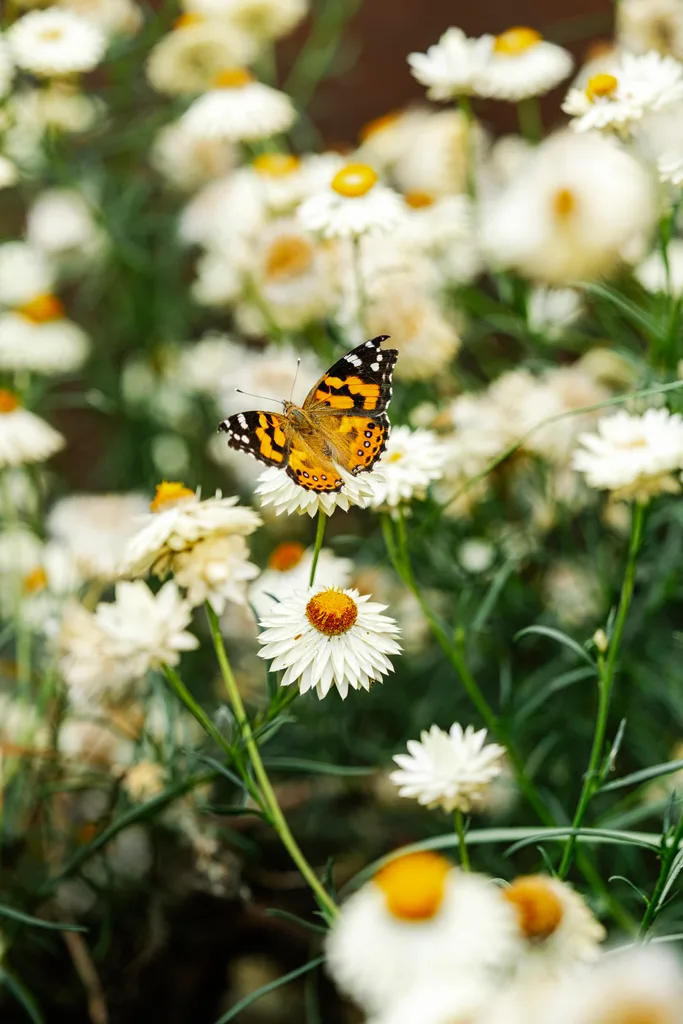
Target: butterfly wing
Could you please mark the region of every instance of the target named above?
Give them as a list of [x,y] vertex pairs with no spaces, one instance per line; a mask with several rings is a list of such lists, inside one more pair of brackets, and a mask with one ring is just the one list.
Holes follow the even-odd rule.
[[281,414],[259,411],[248,411],[233,415],[221,422],[218,429],[226,433],[229,446],[238,451],[247,452],[263,463],[281,468],[287,465],[289,452],[290,426],[286,418]]

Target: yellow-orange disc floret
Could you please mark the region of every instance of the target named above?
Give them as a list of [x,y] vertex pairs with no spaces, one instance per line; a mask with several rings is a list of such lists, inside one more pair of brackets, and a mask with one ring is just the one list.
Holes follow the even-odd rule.
[[308,602],[306,608],[306,615],[309,621],[318,631],[330,636],[340,635],[348,631],[354,624],[358,615],[358,609],[354,600],[339,590],[333,588],[321,592],[313,596]]
[[392,860],[376,874],[374,881],[384,894],[388,909],[392,915],[400,920],[418,922],[432,919],[440,909],[444,898],[446,878],[454,866],[443,857],[435,853],[426,851],[409,854]]

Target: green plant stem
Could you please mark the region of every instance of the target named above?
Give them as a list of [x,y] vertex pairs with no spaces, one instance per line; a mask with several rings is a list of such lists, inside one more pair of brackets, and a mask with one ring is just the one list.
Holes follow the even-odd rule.
[[320,553],[323,543],[327,517],[320,508],[317,515],[316,534],[313,556],[309,581],[309,586],[313,587],[315,580],[315,575]]
[[673,864],[675,859],[680,852],[680,845],[683,838],[683,815],[682,813],[670,842],[665,835],[662,839],[661,860],[660,871],[651,897],[649,901],[638,931],[638,939],[643,940],[654,923],[661,906]]
[[535,144],[539,143],[543,136],[543,126],[541,116],[540,104],[536,97],[531,97],[520,101],[517,105],[517,109],[518,121],[521,135],[529,142]]
[[[637,559],[642,540],[645,511],[645,506],[635,502],[632,513],[631,534],[626,566],[615,621],[606,656],[600,659],[598,682],[598,709],[589,763],[572,824],[573,829],[580,828],[592,799],[600,785],[601,777],[601,764],[603,756],[616,664],[625,624],[633,596]],[[572,835],[567,841],[558,872],[560,878],[565,878],[570,870],[577,838]]]
[[317,877],[297,843],[284,816],[262,761],[259,749],[253,735],[243,702],[227,656],[220,629],[218,618],[211,606],[207,603],[206,607],[212,638],[222,675],[239,729],[246,748],[262,795],[273,825],[289,854],[310,887],[324,916],[330,922],[337,916],[338,910],[335,904]]
[[201,707],[189,691],[178,674],[170,665],[164,665],[163,670],[170,687],[202,727],[206,733],[210,736],[223,752],[233,759],[233,750],[230,744],[211,719]]
[[466,177],[467,192],[471,200],[476,200],[476,190],[475,141],[474,137],[475,121],[470,98],[463,95],[458,98],[458,107],[463,117],[465,126],[465,143]]
[[470,860],[466,840],[466,832],[462,812],[457,809],[454,812],[454,825],[456,833],[458,837],[461,868],[466,871],[471,871]]

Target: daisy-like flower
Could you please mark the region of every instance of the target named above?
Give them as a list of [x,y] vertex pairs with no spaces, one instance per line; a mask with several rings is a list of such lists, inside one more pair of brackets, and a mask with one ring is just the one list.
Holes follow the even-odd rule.
[[550,138],[539,147],[520,174],[497,196],[483,206],[481,226],[483,249],[495,266],[514,268],[527,277],[559,286],[612,272],[631,250],[640,250],[656,222],[657,209],[652,180],[646,169],[612,140],[596,134],[578,136],[566,132]]
[[26,234],[28,242],[51,258],[61,259],[75,255],[91,260],[101,253],[104,241],[103,233],[96,223],[93,207],[82,192],[77,189],[56,188],[43,190],[29,208],[27,216]]
[[22,407],[16,395],[5,389],[0,389],[0,468],[43,462],[62,449],[65,443],[65,438],[41,418]]
[[517,26],[509,29],[496,37],[482,37],[489,41],[488,59],[478,70],[475,81],[476,92],[479,96],[517,102],[527,98],[543,95],[555,87],[571,73],[573,66],[572,55],[563,48],[547,41],[534,29]]
[[[503,976],[517,950],[515,914],[493,882],[479,875],[461,871],[436,853],[424,852],[400,856],[390,861],[365,885],[346,901],[326,938],[327,969],[339,988],[369,1012],[379,1014],[405,997],[418,986],[437,985],[463,978],[486,985]],[[413,1020],[423,1020],[421,1013]]]
[[38,296],[13,311],[0,314],[0,368],[13,371],[26,370],[47,375],[73,372],[81,367],[87,358],[90,350],[90,339],[81,327],[64,316],[64,309],[59,299],[50,293]]
[[187,11],[197,13],[208,18],[223,18],[232,29],[234,25],[261,42],[278,38],[289,33],[306,14],[307,6],[306,0],[184,0],[184,6]]
[[401,648],[396,639],[399,632],[394,619],[382,614],[386,606],[369,601],[369,596],[352,589],[342,590],[333,587],[318,592],[314,589],[298,590],[261,619],[262,632],[258,638],[262,648],[258,655],[271,663],[271,671],[284,671],[281,686],[297,684],[301,694],[315,688],[320,700],[335,686],[344,700],[350,688],[369,690],[373,682],[380,682],[393,668],[388,656],[400,653]]
[[236,161],[236,150],[229,141],[218,139],[207,140],[190,136],[182,122],[174,122],[163,127],[157,135],[153,143],[150,158],[154,169],[173,187],[186,192],[195,191],[208,182],[227,174],[234,168]]
[[683,239],[671,239],[667,246],[667,267],[660,251],[654,251],[635,269],[634,276],[646,290],[655,293],[668,293],[677,297],[683,294]]
[[129,542],[124,557],[124,569],[129,575],[140,576],[150,571],[161,579],[170,571],[182,577],[194,597],[202,601],[211,594],[212,603],[222,604],[217,595],[222,594],[226,599],[242,601],[245,583],[256,575],[255,567],[246,561],[248,551],[244,540],[261,524],[261,518],[251,509],[237,506],[237,498],[223,498],[219,492],[212,498],[202,501],[197,494],[180,483],[164,482],[157,487],[156,495],[151,504],[151,515]]
[[14,63],[12,59],[9,47],[3,38],[0,38],[0,98],[4,98],[9,93],[14,75]]
[[126,494],[73,494],[58,501],[48,516],[48,528],[50,535],[61,542],[70,552],[84,579],[91,580],[111,581],[118,576],[127,542],[138,531],[140,518],[148,507],[142,494]]
[[624,50],[639,54],[654,50],[662,54],[671,55],[679,59],[683,58],[683,6],[679,0],[621,0],[616,10],[618,43]]
[[0,189],[8,188],[13,186],[19,181],[20,175],[19,170],[14,162],[5,156],[0,155]]
[[109,36],[133,36],[138,32],[143,23],[143,12],[135,0],[59,0],[59,6],[72,11],[89,20]]
[[581,897],[569,884],[544,875],[520,876],[508,887],[503,890],[503,896],[516,912],[518,928],[523,950],[516,969],[519,979],[527,982],[533,979],[543,981],[550,977],[571,971],[579,964],[597,960],[600,945],[607,933]]
[[88,72],[97,66],[103,57],[107,47],[107,36],[91,22],[69,11],[54,6],[45,10],[29,12],[16,21],[6,33],[6,38],[17,66],[36,75],[46,77]]
[[55,645],[59,656],[59,670],[68,692],[69,703],[73,707],[91,710],[103,704],[116,705],[126,698],[139,680],[130,669],[130,665],[113,651],[106,635],[92,613],[74,601],[65,607]]
[[683,152],[674,151],[665,153],[657,158],[657,168],[660,182],[679,188],[683,185]]
[[412,430],[405,425],[392,429],[384,454],[370,476],[374,494],[371,506],[377,508],[388,506],[393,509],[405,502],[424,499],[430,483],[441,478],[443,466],[446,460],[446,452],[437,435],[430,431],[421,429]]
[[395,755],[394,760],[399,766],[399,770],[392,772],[388,778],[399,788],[399,796],[416,799],[422,805],[432,808],[438,806],[449,812],[457,810],[467,813],[481,806],[485,799],[488,786],[501,772],[506,749],[496,744],[486,744],[486,729],[475,731],[471,725],[464,730],[455,722],[447,733],[435,725],[421,733],[420,741],[408,740],[408,754]]
[[[248,597],[249,602],[258,616],[265,616],[274,608],[286,601],[292,592],[308,587],[313,557],[313,551],[299,542],[290,541],[279,544],[269,556],[267,567],[249,588]],[[317,586],[344,588],[349,584],[353,570],[353,566],[350,560],[336,557],[330,550],[323,548],[319,553],[316,571]]]
[[190,135],[196,138],[229,140],[235,142],[246,142],[269,138],[288,130],[295,120],[295,110],[291,100],[285,93],[256,81],[248,71],[238,68],[219,72],[214,78],[211,89],[193,103],[183,117],[181,123]]
[[646,115],[659,111],[683,99],[683,65],[673,58],[651,52],[640,57],[625,52],[611,73],[601,72],[590,78],[585,88],[573,87],[568,93],[561,109],[573,118],[570,126],[579,133],[601,128],[626,135],[632,126]]
[[269,467],[261,473],[255,490],[262,508],[273,506],[276,515],[297,513],[301,515],[306,514],[312,518],[320,512],[330,517],[337,507],[346,513],[352,505],[364,508],[369,507],[374,492],[368,474],[353,476],[336,467],[344,482],[343,486],[338,492],[321,493],[303,488],[295,483],[281,470],[276,467]]
[[357,238],[363,235],[390,232],[405,221],[405,208],[397,193],[380,183],[376,172],[369,166],[362,164],[348,164],[337,172],[332,179],[328,188],[313,194],[300,205],[298,212],[300,222],[310,231],[319,232],[324,238]]
[[555,342],[564,335],[567,329],[582,315],[582,301],[578,290],[567,288],[551,288],[540,286],[533,289],[529,296],[527,308],[527,323],[531,331]]
[[162,38],[153,48],[147,62],[147,75],[150,83],[156,91],[171,96],[201,93],[211,88],[215,77],[227,67],[250,64],[256,54],[256,43],[252,36],[218,18],[205,18],[198,14],[188,13],[179,18],[173,30]]
[[429,47],[426,53],[410,53],[407,59],[415,78],[423,85],[428,87],[427,96],[433,100],[446,100],[459,96],[476,94],[478,79],[488,60],[490,49],[487,37],[476,39],[467,37],[463,31],[452,26],[441,37],[438,43]]
[[7,242],[0,245],[0,305],[17,307],[29,302],[41,295],[50,294],[54,283],[54,271],[44,253],[29,244],[22,242]]
[[679,414],[671,414],[666,408],[650,408],[641,415],[635,415],[622,410],[600,419],[595,432],[581,435],[579,439],[580,446],[574,454],[573,468],[584,475],[588,486],[611,491],[615,500],[635,500],[645,503],[652,497],[661,493],[678,493],[681,488],[675,473],[683,467],[683,420]]
[[460,975],[456,968],[451,979],[439,979],[417,984],[398,999],[392,1001],[386,1009],[369,1020],[368,1024],[414,1024],[418,1021],[422,1024],[468,1024],[479,1019],[479,1014],[491,998],[491,986],[479,979],[472,979]]

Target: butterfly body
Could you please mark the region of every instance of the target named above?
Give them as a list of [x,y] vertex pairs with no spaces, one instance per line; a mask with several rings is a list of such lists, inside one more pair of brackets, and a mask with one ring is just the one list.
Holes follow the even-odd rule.
[[227,433],[229,446],[247,452],[266,464],[283,468],[294,482],[306,489],[329,493],[341,490],[343,483],[338,467],[354,475],[372,469],[384,450],[391,429],[386,412],[392,393],[391,383],[393,370],[398,354],[396,350],[379,348],[387,336],[380,336],[359,346],[336,362],[310,391],[302,406],[285,400],[282,414],[258,411],[239,413],[222,422],[219,429]]

